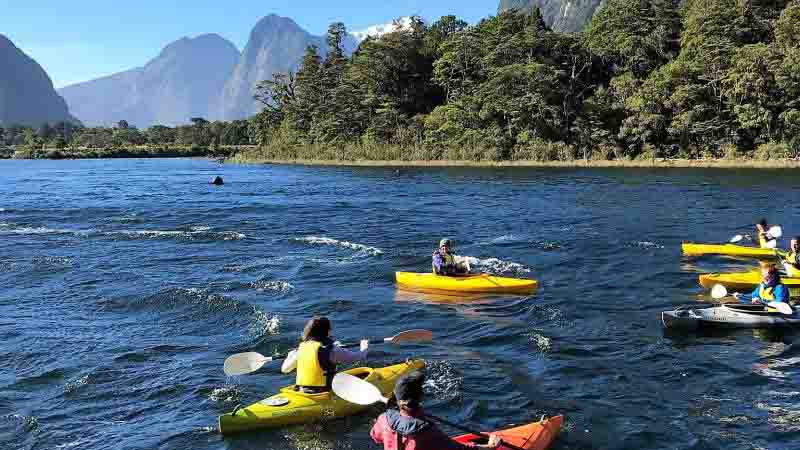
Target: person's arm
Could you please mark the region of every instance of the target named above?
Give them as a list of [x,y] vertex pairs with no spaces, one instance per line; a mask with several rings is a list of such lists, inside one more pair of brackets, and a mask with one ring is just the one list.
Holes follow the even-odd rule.
[[372,428],[370,432],[371,437],[376,444],[383,444],[383,431],[386,427],[386,422],[385,415],[382,414],[378,419]]
[[433,254],[432,258],[433,262],[433,266],[436,274],[442,274],[443,272],[444,261],[441,255],[437,252]]
[[292,350],[287,356],[282,365],[281,369],[282,373],[288,374],[295,370],[297,366],[297,350]]
[[754,299],[758,299],[759,290],[761,289],[759,285],[752,293],[748,294],[744,294],[738,293],[734,294],[734,297],[742,303],[744,304],[751,303]]
[[338,364],[345,364],[365,360],[368,355],[368,350],[362,340],[362,350],[355,352],[349,350],[342,347],[335,346],[331,353],[332,362]]
[[780,285],[775,288],[774,293],[776,303],[777,302],[783,302],[788,304],[790,301],[790,296],[789,289],[784,285]]

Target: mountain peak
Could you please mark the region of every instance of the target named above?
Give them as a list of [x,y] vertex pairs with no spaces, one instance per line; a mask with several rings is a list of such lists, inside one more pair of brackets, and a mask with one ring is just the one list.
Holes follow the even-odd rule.
[[572,32],[581,31],[589,22],[595,13],[605,4],[606,0],[500,0],[497,12],[501,13],[509,10],[532,11],[538,7],[546,24],[554,30],[559,31]]

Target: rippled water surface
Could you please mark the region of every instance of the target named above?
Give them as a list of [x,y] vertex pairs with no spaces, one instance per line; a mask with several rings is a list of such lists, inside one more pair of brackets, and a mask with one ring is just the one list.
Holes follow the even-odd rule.
[[[110,161],[2,161],[0,169],[0,447],[15,449],[374,449],[367,432],[380,408],[350,419],[223,438],[214,430],[218,414],[260,399],[293,381],[272,365],[255,375],[227,379],[221,370],[225,356],[242,351],[281,352],[295,345],[303,324],[313,313],[331,316],[339,340],[388,336],[407,328],[429,328],[436,333],[433,345],[374,346],[369,363],[386,366],[412,356],[429,360],[428,407],[433,413],[489,429],[563,412],[568,421],[555,449],[797,449],[800,435],[800,346],[797,335],[748,331],[677,335],[663,333],[659,313],[676,305],[708,300],[695,281],[701,271],[747,269],[753,262],[721,259],[681,260],[681,240],[723,241],[764,215],[790,233],[800,233],[800,185],[795,171],[448,169],[320,168],[218,165],[204,160],[118,160]],[[454,237],[462,254],[475,257],[482,270],[540,279],[540,290],[533,297],[506,297],[458,302],[398,292],[393,285],[394,270],[430,270],[430,254],[442,236]],[[218,173],[227,185],[215,188],[206,183]]]

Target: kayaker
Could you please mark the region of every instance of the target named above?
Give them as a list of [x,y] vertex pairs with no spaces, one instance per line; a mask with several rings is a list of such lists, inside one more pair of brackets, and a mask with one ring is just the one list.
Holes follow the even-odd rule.
[[769,227],[766,219],[762,219],[756,226],[759,245],[762,248],[775,248],[769,243],[776,239],[768,234]]
[[451,239],[445,238],[440,240],[439,247],[432,255],[432,265],[433,273],[439,275],[461,275],[469,272],[469,267],[458,263],[456,260],[456,255],[452,253],[453,243]]
[[800,235],[791,240],[790,244],[789,251],[785,259],[787,274],[790,277],[800,277]]
[[777,267],[771,265],[763,268],[762,273],[763,276],[762,281],[751,294],[747,294],[733,293],[734,297],[742,303],[750,303],[757,304],[773,302],[782,302],[789,303],[790,297],[789,289],[781,282],[779,271]]
[[369,340],[360,340],[360,352],[352,352],[339,346],[330,335],[331,329],[331,321],[325,317],[315,317],[308,321],[304,328],[301,342],[297,350],[291,351],[284,362],[281,369],[283,373],[290,373],[297,368],[296,386],[297,390],[307,393],[317,393],[330,391],[333,378],[336,373],[336,365],[340,363],[350,363],[366,359],[367,355]]
[[478,448],[483,449],[496,449],[502,443],[498,436],[493,435],[486,445],[462,444],[453,440],[438,428],[435,423],[425,418],[425,414],[422,407],[424,376],[423,372],[415,371],[401,377],[396,384],[386,412],[380,416],[371,430],[370,435],[375,442],[383,445],[384,450],[457,450]]

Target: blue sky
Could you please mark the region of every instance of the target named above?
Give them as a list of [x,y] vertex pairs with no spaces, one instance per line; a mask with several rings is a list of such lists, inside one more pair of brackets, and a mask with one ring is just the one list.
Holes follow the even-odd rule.
[[343,0],[335,1],[313,0],[192,0],[136,0],[130,1],[108,0],[0,0],[0,31],[43,66],[58,87],[95,78],[142,65],[157,54],[166,44],[182,37],[214,32],[230,40],[241,50],[246,43],[251,28],[262,17],[271,13],[290,17],[311,33],[322,35],[330,22],[342,21],[354,32],[372,25],[386,23],[398,17],[415,14],[434,20],[443,15],[454,14],[471,23],[496,12],[498,0]]

